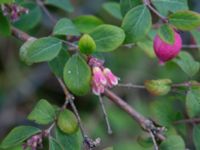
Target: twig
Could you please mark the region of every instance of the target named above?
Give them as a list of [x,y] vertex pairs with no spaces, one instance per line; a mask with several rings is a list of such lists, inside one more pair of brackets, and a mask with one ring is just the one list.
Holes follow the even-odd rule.
[[53,24],[54,26],[56,24],[57,20],[53,17],[49,11],[45,6],[41,0],[36,0],[37,4],[41,7],[44,12],[49,18]]
[[101,105],[104,116],[106,122],[108,134],[112,134],[112,130],[110,125],[108,115],[106,111],[102,97],[103,96],[99,96],[99,100]]
[[126,84],[118,84],[117,86],[121,87],[134,88],[145,89],[145,86],[143,85],[137,85],[130,83]]
[[194,45],[196,44],[192,45],[182,45],[182,48],[188,48],[193,49],[200,48],[200,45]]
[[199,124],[200,122],[200,118],[193,118],[189,119],[186,119],[175,121],[174,124],[179,124],[186,123],[190,123],[195,124],[193,123]]
[[152,139],[154,146],[154,150],[159,150],[155,137],[151,130],[149,130],[149,133]]

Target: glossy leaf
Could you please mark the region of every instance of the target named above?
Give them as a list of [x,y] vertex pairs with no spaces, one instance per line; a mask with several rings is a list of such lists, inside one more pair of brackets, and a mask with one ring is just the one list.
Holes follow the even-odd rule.
[[152,0],[153,5],[154,5],[159,12],[160,13],[165,16],[167,16],[169,12],[175,12],[179,10],[186,10],[188,9],[187,0]]
[[22,3],[21,5],[24,7],[29,9],[29,13],[27,14],[23,14],[18,21],[14,22],[14,26],[20,29],[27,31],[34,28],[37,24],[38,25],[41,20],[42,16],[42,13],[40,9],[36,4],[30,2],[28,3]]
[[67,150],[81,150],[82,141],[80,137],[80,132],[76,132],[75,134],[66,134],[62,132],[59,128],[56,128],[55,131],[55,136],[56,140],[60,142],[61,145],[65,148],[67,148]]
[[54,108],[47,100],[41,99],[36,105],[32,112],[28,115],[28,119],[34,121],[39,124],[43,124],[45,125],[50,123],[54,121],[56,117],[56,112]]
[[89,15],[81,15],[83,16],[79,16],[74,19],[73,22],[81,33],[88,33],[95,29],[98,26],[104,23],[103,22],[103,21],[95,16]]
[[54,6],[59,8],[67,12],[72,12],[74,9],[70,1],[71,0],[46,0],[45,2],[46,4]]
[[49,61],[56,57],[59,53],[62,47],[62,44],[60,40],[52,37],[46,37],[44,38],[38,39],[32,42],[30,45],[30,42],[26,48],[27,49],[23,49],[23,55],[22,59],[28,64],[36,63],[40,62]]
[[10,24],[8,20],[2,13],[1,11],[0,13],[0,21],[1,19],[0,24],[0,36],[7,36],[11,35],[11,33]]
[[159,30],[158,33],[159,37],[164,41],[169,44],[173,44],[174,42],[174,32],[173,28],[172,28],[168,25],[162,25]]
[[142,2],[141,0],[120,0],[120,6],[122,15],[125,16],[126,13],[131,9],[143,3]]
[[200,66],[200,63],[194,60],[192,56],[189,53],[185,52],[181,52],[178,57],[179,58],[177,58],[174,60],[177,65],[189,76],[191,77],[195,75],[199,70]]
[[38,133],[39,131],[40,133],[40,129],[34,127],[28,126],[21,126],[17,127],[11,130],[7,136],[5,138],[1,144],[0,147],[5,148],[7,148],[15,146],[22,143],[23,141],[27,139],[33,135]]
[[91,36],[94,40],[96,44],[96,51],[101,52],[109,52],[114,50],[120,46],[123,42],[125,37],[124,31],[120,28],[112,25],[101,25],[96,28],[90,33]]
[[122,15],[120,10],[120,6],[119,3],[115,2],[107,2],[102,5],[104,6],[102,6],[105,11],[112,16],[117,19],[121,20],[122,19]]
[[192,11],[177,11],[177,12],[170,15],[169,18],[169,22],[173,25],[178,29],[183,30],[191,30],[196,28],[200,26],[200,14]]
[[135,7],[130,10],[125,16],[122,23],[122,27],[124,30],[126,34],[126,38],[125,42],[128,43],[136,42],[142,40],[146,35],[149,31],[151,27],[152,24],[151,19],[151,15],[147,7],[143,5],[141,5],[136,7]]
[[81,96],[81,95],[85,95],[90,89],[91,71],[89,67],[85,61],[80,55],[76,54],[69,59],[64,68],[64,79],[65,83],[69,89],[71,91],[75,94]]
[[195,127],[194,125],[193,132],[193,140],[196,150],[200,150],[200,141],[199,143],[200,139],[200,125],[196,125]]
[[185,148],[185,144],[183,140],[180,136],[174,135],[167,137],[167,139],[162,142],[160,146],[160,150],[184,150]]
[[200,114],[200,89],[193,89],[189,91],[188,92],[186,98],[186,105],[187,111],[190,117],[192,117],[199,116]]
[[54,28],[53,33],[55,35],[64,35],[64,36],[68,35],[72,35],[79,36],[80,34],[78,30],[70,19],[64,18],[62,19],[60,19],[56,24]]
[[52,72],[57,76],[61,78],[63,78],[63,73],[64,67],[66,63],[69,58],[70,55],[69,54],[65,48],[62,48],[58,55],[52,60],[51,61],[50,60],[48,64]]

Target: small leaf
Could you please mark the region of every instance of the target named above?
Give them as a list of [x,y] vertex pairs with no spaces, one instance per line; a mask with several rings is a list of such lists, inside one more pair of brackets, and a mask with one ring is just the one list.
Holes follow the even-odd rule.
[[55,139],[51,137],[49,139],[49,150],[64,150],[63,146]]
[[19,20],[13,23],[15,27],[16,27],[23,30],[27,31],[34,28],[37,24],[38,25],[41,20],[42,16],[42,13],[39,7],[35,4],[31,2],[26,2],[28,3],[22,3],[21,5],[24,7],[29,9],[29,13],[28,14],[24,14],[21,16],[20,16]]
[[62,146],[63,147],[68,149],[66,150],[81,150],[82,141],[80,137],[80,132],[76,132],[75,134],[65,134],[58,128],[56,128],[55,131],[55,136],[57,141],[59,141],[59,142]]
[[64,36],[68,35],[72,35],[79,36],[80,34],[79,32],[71,20],[66,18],[62,18],[64,19],[60,19],[56,24],[54,28],[53,33],[55,35],[64,35]]
[[0,21],[1,19],[0,24],[0,35],[5,36],[10,36],[11,34],[10,24],[7,18],[3,15],[1,11],[0,12]]
[[96,51],[101,52],[107,52],[112,51],[119,47],[123,42],[125,37],[124,31],[120,28],[112,25],[101,25],[96,28],[90,33],[91,37],[93,38],[95,42],[97,47],[96,46]]
[[180,136],[174,135],[167,137],[167,139],[162,142],[160,146],[160,150],[184,150],[185,148],[185,144],[183,140]]
[[126,38],[125,42],[128,43],[136,42],[142,40],[146,35],[149,31],[151,27],[152,24],[151,19],[151,15],[147,7],[143,5],[139,5],[139,6],[133,8],[129,11],[128,12],[125,16],[122,23],[122,27],[124,30],[126,34]]
[[64,67],[66,63],[70,56],[68,52],[67,53],[66,49],[62,48],[59,54],[52,60],[48,62],[48,64],[53,73],[57,76],[61,78],[63,78],[63,73]]
[[200,139],[200,125],[195,125],[193,129],[193,139],[196,150],[200,150],[200,141],[199,143]]
[[62,44],[60,40],[52,37],[46,37],[44,38],[38,39],[30,43],[25,46],[26,49],[22,48],[23,53],[22,58],[27,64],[30,64],[40,62],[49,61],[56,57],[59,53],[62,47]]
[[73,133],[77,132],[78,128],[78,123],[75,115],[70,111],[66,109],[62,111],[61,111],[58,117],[58,119],[57,124],[61,131],[67,134],[75,134]]
[[153,94],[151,95],[159,96],[166,95],[171,89],[171,85],[172,81],[169,79],[160,79],[158,80],[146,80],[145,83],[145,87],[149,93]]
[[71,0],[46,0],[45,3],[46,4],[54,6],[59,8],[67,12],[72,12],[74,9],[70,1]]
[[103,21],[95,16],[89,15],[81,15],[83,16],[79,16],[74,19],[73,22],[81,33],[88,33],[90,32],[98,26],[104,23],[103,22]]
[[200,89],[193,89],[189,91],[188,92],[186,98],[186,105],[187,111],[190,117],[200,116]]
[[125,16],[126,13],[131,9],[143,3],[142,2],[141,0],[120,0],[120,6],[122,15]]
[[169,12],[175,12],[179,10],[186,10],[188,9],[187,0],[152,0],[153,5],[154,5],[159,12],[160,13],[165,16],[167,16]]
[[96,44],[91,36],[87,34],[84,34],[79,41],[79,43],[78,43],[80,51],[85,54],[90,54],[94,52],[96,48]]
[[80,55],[76,54],[69,59],[64,68],[64,79],[65,83],[69,89],[70,90],[75,94],[81,96],[81,95],[85,95],[90,89],[91,71],[89,67],[85,61]]
[[20,126],[18,127],[17,127],[10,131],[8,135],[7,135],[3,141],[0,146],[3,148],[9,148],[17,145],[21,143],[25,140],[32,136],[33,135],[34,135],[40,132],[40,129],[34,127],[28,126]]
[[31,120],[32,120],[39,124],[43,124],[45,125],[50,123],[53,122],[56,117],[56,113],[54,108],[53,107],[47,100],[41,99],[36,105],[32,112],[29,114],[28,119]]
[[173,25],[178,29],[183,30],[191,30],[196,28],[200,26],[200,14],[192,11],[177,11],[177,12],[170,15],[169,18],[169,22]]
[[181,52],[178,57],[179,58],[177,58],[174,60],[177,65],[189,76],[191,77],[195,75],[199,70],[200,66],[200,63],[194,60],[192,56],[189,53],[185,52]]
[[173,28],[172,28],[168,25],[164,24],[166,25],[162,25],[159,30],[158,33],[159,37],[165,42],[169,44],[173,44],[174,42],[174,32]]
[[120,5],[116,2],[107,2],[102,5],[104,6],[102,6],[105,11],[112,16],[117,19],[121,20],[122,19],[122,15],[120,9]]

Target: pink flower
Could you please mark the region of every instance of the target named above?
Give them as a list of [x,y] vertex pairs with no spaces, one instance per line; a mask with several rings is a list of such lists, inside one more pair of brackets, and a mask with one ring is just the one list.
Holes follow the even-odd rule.
[[182,41],[180,36],[175,30],[174,33],[174,42],[173,44],[169,44],[163,41],[159,36],[160,35],[156,35],[154,39],[154,51],[160,62],[160,64],[164,64],[163,63],[172,59],[178,55],[181,49],[182,45]]
[[117,77],[112,73],[110,69],[106,68],[104,68],[103,72],[107,80],[107,86],[111,88],[112,87],[118,84],[118,77]]

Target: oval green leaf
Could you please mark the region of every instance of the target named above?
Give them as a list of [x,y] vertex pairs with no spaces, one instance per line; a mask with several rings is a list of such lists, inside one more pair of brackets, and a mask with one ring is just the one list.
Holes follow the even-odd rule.
[[8,20],[2,13],[1,11],[0,13],[0,21],[1,19],[0,24],[0,35],[5,36],[10,36],[11,34],[10,24]]
[[174,32],[173,28],[172,28],[168,25],[165,24],[161,26],[158,32],[159,37],[165,42],[169,44],[173,44],[174,42]]
[[115,2],[107,2],[102,5],[104,6],[102,6],[105,11],[112,16],[117,19],[120,20],[122,19],[122,15],[120,10],[120,6],[119,3]]
[[72,5],[70,0],[45,0],[45,4],[51,5],[61,9],[67,12],[72,12],[74,9]]
[[143,3],[142,2],[141,0],[120,0],[120,6],[122,15],[125,16],[126,13],[131,9]]
[[94,40],[96,44],[96,51],[101,52],[109,52],[114,50],[120,46],[123,42],[125,37],[124,31],[120,28],[112,25],[101,25],[96,28],[90,33],[91,36]]
[[136,42],[142,40],[146,35],[149,31],[151,27],[152,23],[151,15],[150,12],[146,6],[142,5],[135,7],[130,10],[125,16],[122,23],[122,27],[124,30],[126,34],[126,37],[125,42],[128,43]]
[[89,67],[85,61],[79,54],[75,54],[69,59],[64,68],[64,79],[65,83],[69,89],[73,93],[80,96],[83,95],[85,95],[90,89],[91,71]]

